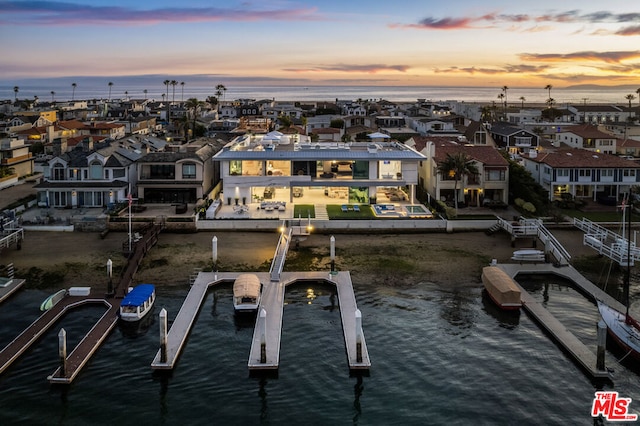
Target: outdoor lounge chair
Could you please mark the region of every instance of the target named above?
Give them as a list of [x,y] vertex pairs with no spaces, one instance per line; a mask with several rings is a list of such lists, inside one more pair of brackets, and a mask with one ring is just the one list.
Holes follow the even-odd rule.
[[348,206],[346,205],[342,205],[341,207],[341,211],[344,212],[348,212]]
[[354,205],[353,208],[354,212],[360,212],[360,208],[359,205]]

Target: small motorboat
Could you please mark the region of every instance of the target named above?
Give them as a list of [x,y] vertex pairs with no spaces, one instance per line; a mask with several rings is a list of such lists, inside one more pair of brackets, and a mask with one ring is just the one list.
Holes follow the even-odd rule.
[[152,310],[155,300],[155,286],[151,284],[139,284],[132,289],[125,297],[122,301],[120,306],[119,313],[120,318],[124,321],[133,322],[138,321],[148,314]]
[[262,286],[258,277],[253,274],[241,274],[236,279],[233,286],[233,299],[234,309],[236,313],[256,313],[260,302]]
[[525,249],[519,250],[513,252],[512,260],[518,261],[545,262],[545,255],[544,251],[532,249]]

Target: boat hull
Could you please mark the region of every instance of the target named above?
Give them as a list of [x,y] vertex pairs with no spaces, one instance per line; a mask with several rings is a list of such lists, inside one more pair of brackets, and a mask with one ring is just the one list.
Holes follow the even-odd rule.
[[40,307],[41,312],[42,311],[46,311],[50,309],[61,300],[66,296],[67,292],[65,289],[62,289],[48,297],[42,303]]
[[482,275],[482,281],[487,292],[492,301],[499,307],[504,310],[517,310],[522,306],[520,289],[510,276],[499,268],[494,266],[488,266],[483,268]]
[[628,353],[637,360],[640,360],[640,330],[637,326],[637,323],[632,318],[631,322],[626,321],[626,315],[598,300],[598,307],[600,314],[608,329],[608,333],[617,344]]

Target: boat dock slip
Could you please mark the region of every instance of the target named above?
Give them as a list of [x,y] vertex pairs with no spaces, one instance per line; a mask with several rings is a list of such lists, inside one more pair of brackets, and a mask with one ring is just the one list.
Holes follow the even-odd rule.
[[[596,369],[597,361],[596,355],[558,320],[540,303],[518,284],[521,290],[521,296],[524,308],[562,347],[568,353],[577,361],[580,366],[594,378],[603,378],[611,380],[612,376],[607,370]],[[496,265],[515,279],[518,274],[554,274],[571,280],[584,292],[588,294],[593,298],[604,298],[605,293],[587,280],[573,268],[569,266],[558,267],[548,264],[525,265],[505,264]],[[612,298],[607,295],[607,300]]]
[[[68,296],[43,314],[38,318],[18,336],[4,348],[0,352],[0,373],[2,373],[50,328],[54,324],[71,309],[87,304],[105,304],[105,300],[101,299],[92,299],[84,297],[76,297]],[[85,355],[87,358],[92,354],[82,354],[78,352],[77,356]],[[103,321],[104,317],[99,320]]]
[[118,317],[119,301],[111,300],[112,301],[102,300],[100,302],[104,303],[108,309],[81,341],[66,358],[66,362],[64,375],[60,366],[52,375],[47,378],[50,383],[60,383],[67,384],[71,383],[93,354],[107,337],[118,322]]
[[[263,284],[262,296],[256,319],[248,363],[249,370],[276,370],[279,366],[279,356],[282,326],[285,287],[299,281],[320,281],[336,285],[341,315],[347,355],[350,369],[354,370],[370,368],[370,361],[360,321],[356,318],[357,308],[350,275],[348,272],[340,272],[330,277],[328,272],[282,272],[279,282],[272,282],[270,273],[255,273]],[[166,349],[166,357],[163,362],[160,349],[151,364],[152,369],[173,369],[184,346],[194,322],[210,286],[224,282],[232,282],[243,273],[221,272],[200,272],[194,282],[167,334]],[[267,315],[260,315],[263,309]]]

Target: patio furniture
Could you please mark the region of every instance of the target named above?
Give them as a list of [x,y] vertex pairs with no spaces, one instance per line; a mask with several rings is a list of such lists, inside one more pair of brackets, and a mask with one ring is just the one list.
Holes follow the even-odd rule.
[[348,212],[348,206],[346,205],[342,205],[341,207],[341,211],[344,212]]
[[360,208],[359,205],[354,205],[353,208],[354,212],[360,212]]

